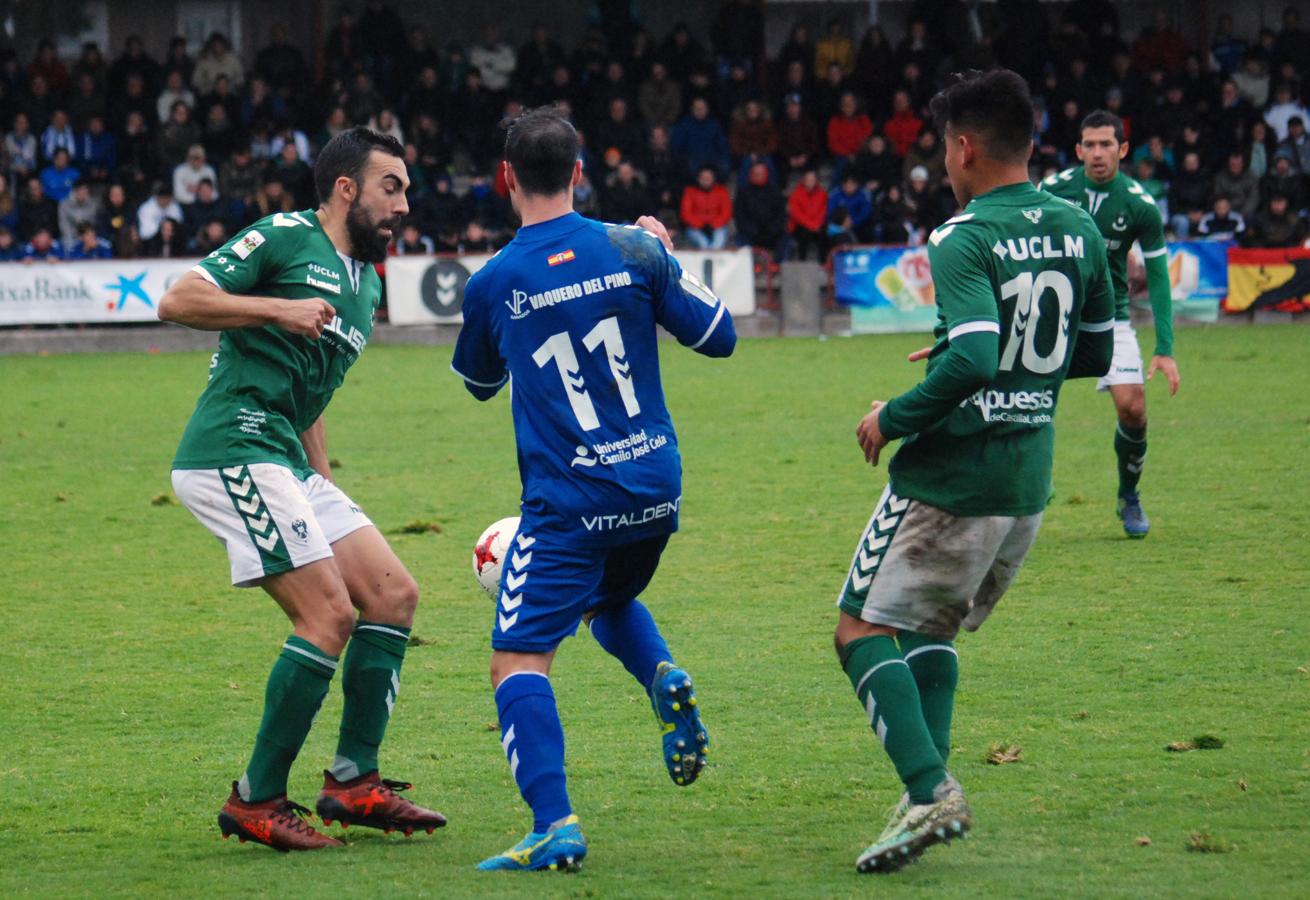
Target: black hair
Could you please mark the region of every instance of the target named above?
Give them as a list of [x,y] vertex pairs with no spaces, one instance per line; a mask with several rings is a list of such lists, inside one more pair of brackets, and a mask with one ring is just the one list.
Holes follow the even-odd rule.
[[551,105],[524,111],[508,124],[503,157],[512,168],[520,190],[527,195],[552,196],[568,190],[580,148],[579,138],[575,129],[559,111]]
[[998,68],[983,72],[975,70],[959,75],[958,79],[931,98],[930,108],[938,130],[943,133],[950,127],[957,130],[974,132],[980,136],[987,155],[1004,162],[1026,161],[1030,155],[1033,126],[1033,105],[1026,80],[1009,69]]
[[313,171],[315,187],[320,203],[325,204],[331,199],[337,178],[345,176],[360,184],[371,152],[375,150],[403,160],[404,149],[394,137],[376,132],[364,126],[357,126],[334,136],[321,150],[315,162]]
[[1114,128],[1114,135],[1116,142],[1122,144],[1125,139],[1124,121],[1118,116],[1106,110],[1099,109],[1093,111],[1083,118],[1080,127],[1080,133],[1090,128],[1110,127]]

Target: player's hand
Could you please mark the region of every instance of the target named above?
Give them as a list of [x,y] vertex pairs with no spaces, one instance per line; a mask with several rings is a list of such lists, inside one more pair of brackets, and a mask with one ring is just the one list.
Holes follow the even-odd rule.
[[877,467],[881,449],[887,445],[889,441],[880,431],[878,419],[881,409],[886,405],[884,401],[874,401],[871,405],[871,412],[862,419],[856,429],[856,435],[867,462]]
[[1180,382],[1180,376],[1177,364],[1173,358],[1169,356],[1153,355],[1150,361],[1146,377],[1148,382],[1158,370],[1163,372],[1168,382],[1170,396],[1176,395]]
[[907,357],[907,362],[916,362],[925,359],[931,354],[932,346],[928,346],[915,351],[909,354]]
[[326,301],[318,298],[300,300],[287,300],[281,301],[277,320],[277,324],[287,331],[314,339],[320,338],[324,328],[335,316],[335,308]]
[[672,241],[666,229],[663,225],[656,217],[647,215],[641,217],[636,220],[635,224],[658,238],[668,251],[672,252],[674,249]]

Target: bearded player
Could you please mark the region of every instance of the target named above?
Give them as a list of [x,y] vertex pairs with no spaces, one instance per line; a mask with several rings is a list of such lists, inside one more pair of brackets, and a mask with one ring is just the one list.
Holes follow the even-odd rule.
[[883,832],[855,863],[861,872],[887,872],[900,868],[933,844],[949,841],[972,828],[972,813],[959,784],[946,770],[959,659],[953,641],[961,627],[975,631],[1000,600],[1034,542],[1048,497],[1052,465],[1054,413],[1064,378],[1103,375],[1110,365],[1113,303],[1103,242],[1088,214],[1035,188],[1028,179],[1032,110],[1027,84],[1010,70],[967,76],[935,96],[930,106],[946,140],[946,170],[963,211],[930,233],[928,252],[940,315],[925,377],[917,386],[885,403],[878,401],[856,430],[866,460],[875,465],[889,440],[905,439],[889,466],[889,482],[860,541],[842,592],[835,642],[842,667],[906,790]]
[[357,127],[334,138],[322,149],[313,170],[320,208],[260,219],[181,278],[160,301],[160,318],[221,334],[208,379],[173,461],[172,482],[179,500],[226,546],[234,586],[260,587],[277,602],[293,625],[268,678],[263,716],[249,763],[217,818],[222,832],[284,851],[342,846],[308,824],[306,808],[287,799],[288,773],[340,666],[345,699],[337,750],[316,805],[325,821],[411,832],[443,826],[446,819],[397,795],[411,785],[378,777],[378,750],[400,687],[399,675],[419,594],[416,583],[365,514],[331,481],[322,412],[367,343],[380,297],[380,280],[372,265],[381,261],[407,207],[403,149],[394,139]]
[[1147,417],[1141,353],[1129,316],[1127,256],[1134,241],[1140,242],[1156,333],[1155,348],[1144,378],[1150,380],[1158,369],[1167,377],[1170,395],[1176,394],[1181,379],[1173,354],[1171,287],[1161,214],[1152,196],[1119,168],[1129,149],[1120,117],[1100,109],[1083,118],[1076,154],[1083,165],[1048,177],[1042,183],[1043,189],[1083,207],[1091,214],[1105,240],[1115,295],[1114,358],[1110,372],[1098,381],[1098,390],[1110,391],[1118,419],[1114,442],[1119,476],[1117,510],[1128,538],[1145,538],[1150,523],[1142,508],[1138,488],[1147,452]]

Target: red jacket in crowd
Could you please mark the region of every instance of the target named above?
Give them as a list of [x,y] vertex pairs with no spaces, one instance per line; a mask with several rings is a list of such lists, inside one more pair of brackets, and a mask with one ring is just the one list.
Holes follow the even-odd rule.
[[818,185],[812,190],[807,190],[802,184],[797,184],[788,199],[788,231],[794,233],[798,228],[821,233],[825,228],[827,216],[828,196],[825,189]]
[[883,128],[884,134],[891,143],[897,155],[903,157],[914,143],[923,127],[923,121],[909,109],[895,113],[888,121]]
[[715,183],[708,191],[696,185],[690,185],[684,189],[680,206],[680,218],[687,228],[719,228],[728,225],[733,215],[731,199],[726,186]]
[[836,114],[830,119],[827,128],[827,142],[830,153],[835,156],[853,156],[858,153],[864,143],[873,132],[873,125],[867,115],[862,113],[848,119]]

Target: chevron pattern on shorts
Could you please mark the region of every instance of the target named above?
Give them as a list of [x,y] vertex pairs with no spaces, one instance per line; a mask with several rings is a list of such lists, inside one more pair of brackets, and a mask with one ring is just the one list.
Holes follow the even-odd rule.
[[531,563],[533,554],[529,548],[535,543],[535,539],[520,533],[511,545],[511,553],[506,561],[508,565],[504,577],[504,587],[500,595],[498,617],[499,630],[503,633],[508,631],[517,623],[519,615],[518,610],[523,601],[521,591],[528,579],[527,570]]
[[280,542],[281,538],[268,510],[256,488],[247,466],[236,466],[220,469],[224,484],[236,507],[242,516],[252,540],[266,553],[272,552]]
[[859,546],[849,574],[850,590],[864,594],[870,587],[894,534],[911,502],[909,498],[899,498],[889,490],[871,522],[863,540]]

